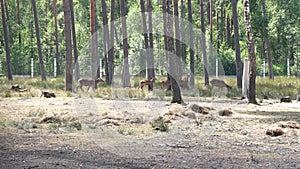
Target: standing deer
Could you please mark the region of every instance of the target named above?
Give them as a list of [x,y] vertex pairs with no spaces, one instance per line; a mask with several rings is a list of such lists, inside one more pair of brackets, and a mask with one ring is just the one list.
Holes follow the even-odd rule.
[[226,84],[223,80],[214,79],[209,82],[211,83],[213,87],[217,87],[221,88],[225,87],[229,89],[232,89],[232,87]]
[[91,86],[93,89],[94,90],[96,86],[99,82],[105,82],[100,78],[99,78],[95,80],[91,79],[82,78],[78,80],[79,85],[76,87],[76,91],[77,90],[79,86],[82,91],[83,91],[82,87],[84,86],[88,86],[87,92],[90,88]]
[[150,86],[148,85],[152,84],[153,84],[153,83],[156,79],[157,78],[153,77],[149,80],[141,80],[139,83],[138,90],[140,87],[143,91],[143,87],[146,85]]

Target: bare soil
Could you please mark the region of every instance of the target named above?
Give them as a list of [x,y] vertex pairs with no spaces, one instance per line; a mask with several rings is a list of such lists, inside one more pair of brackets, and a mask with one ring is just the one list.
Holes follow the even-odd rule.
[[[125,99],[72,98],[0,98],[0,168],[133,168],[300,168],[300,103],[295,101],[291,103],[280,103],[274,100],[265,100],[259,105],[248,104],[244,101],[231,99],[209,98],[184,98],[186,105],[169,104],[170,100],[149,99],[145,100]],[[154,121],[160,117],[164,120],[162,122],[168,130],[164,132],[154,126]],[[282,134],[278,136],[271,136],[266,133],[274,128],[282,130]]]

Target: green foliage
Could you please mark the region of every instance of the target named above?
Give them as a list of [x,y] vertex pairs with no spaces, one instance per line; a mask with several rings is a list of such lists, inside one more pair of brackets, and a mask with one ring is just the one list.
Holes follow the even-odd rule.
[[151,125],[153,129],[158,130],[163,132],[167,132],[169,129],[169,128],[163,117],[160,116],[152,122]]

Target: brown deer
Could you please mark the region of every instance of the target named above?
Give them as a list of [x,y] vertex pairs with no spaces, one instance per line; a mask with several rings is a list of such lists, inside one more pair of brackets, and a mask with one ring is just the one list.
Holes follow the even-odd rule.
[[209,82],[211,83],[213,87],[217,87],[221,88],[226,87],[226,88],[231,90],[232,88],[232,87],[226,84],[223,80],[214,79]]
[[190,75],[185,75],[187,76],[181,76],[179,80],[179,83],[180,87],[187,88],[189,88],[188,85]]
[[138,90],[140,87],[143,91],[143,87],[146,85],[150,86],[148,85],[152,84],[153,84],[153,83],[156,79],[157,78],[153,77],[149,80],[141,80],[139,83]]
[[162,80],[161,83],[161,87],[162,89],[165,88],[169,87],[170,83],[168,79],[164,80]]
[[99,78],[95,80],[91,79],[82,78],[78,80],[79,85],[76,87],[76,91],[77,90],[79,86],[82,91],[83,91],[82,87],[84,86],[88,86],[87,92],[90,88],[91,86],[94,91],[95,86],[100,82],[105,82],[100,78]]

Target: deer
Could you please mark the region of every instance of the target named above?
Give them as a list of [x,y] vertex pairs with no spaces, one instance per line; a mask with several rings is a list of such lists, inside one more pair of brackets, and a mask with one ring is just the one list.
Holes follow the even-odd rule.
[[181,76],[179,80],[179,83],[180,87],[186,88],[190,88],[188,87],[188,83],[190,75],[185,75],[187,76]]
[[153,77],[149,80],[141,80],[139,83],[138,90],[140,87],[143,91],[143,87],[146,85],[148,85],[148,86],[152,84],[153,84],[153,83],[156,79],[157,78]]
[[84,86],[88,86],[87,92],[90,88],[91,86],[94,91],[96,85],[100,82],[104,82],[105,81],[100,78],[96,79],[96,80],[84,78],[82,78],[78,80],[79,85],[76,87],[76,91],[77,90],[79,86],[82,91],[83,91],[82,87]]
[[165,88],[169,87],[170,83],[168,79],[164,80],[162,80],[161,83],[161,87],[162,89]]
[[221,88],[226,87],[226,88],[231,90],[232,88],[232,87],[226,84],[223,80],[214,79],[209,82],[211,83],[213,87],[217,87]]

